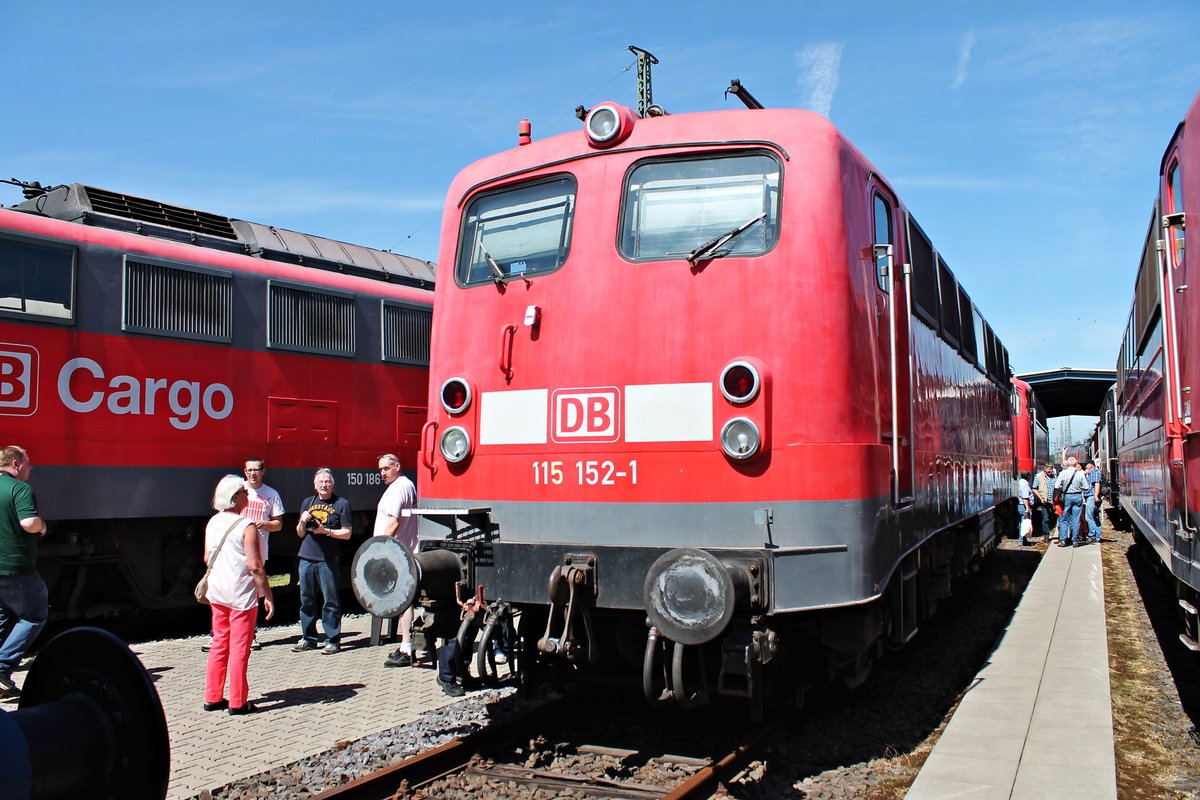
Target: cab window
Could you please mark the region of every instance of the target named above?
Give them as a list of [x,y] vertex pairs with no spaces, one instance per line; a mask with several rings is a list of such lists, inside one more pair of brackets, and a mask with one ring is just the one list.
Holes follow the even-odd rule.
[[569,252],[576,194],[576,181],[567,175],[556,179],[507,189],[478,197],[468,205],[464,216],[455,274],[459,284],[466,285],[500,282],[552,272],[563,266]]
[[632,169],[626,178],[619,246],[621,256],[634,261],[684,259],[695,253],[711,258],[758,255],[769,251],[778,240],[781,166],[776,157],[763,153],[643,162]]
[[74,317],[74,288],[75,252],[73,248],[32,240],[0,238],[0,316],[38,317],[53,321],[71,321]]

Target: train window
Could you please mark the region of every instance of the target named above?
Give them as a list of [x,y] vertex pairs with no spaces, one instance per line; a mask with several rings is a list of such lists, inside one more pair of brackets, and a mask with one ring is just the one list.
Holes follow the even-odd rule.
[[1160,280],[1158,272],[1158,255],[1160,228],[1159,211],[1160,207],[1157,203],[1152,213],[1150,225],[1143,248],[1140,267],[1135,284],[1134,311],[1134,338],[1139,340],[1145,332],[1151,318],[1160,305]]
[[931,243],[913,217],[908,214],[908,246],[912,267],[913,307],[918,316],[936,330],[939,324],[938,277],[934,253]]
[[958,288],[958,310],[961,324],[960,337],[960,343],[963,354],[973,363],[976,359],[976,347],[975,330],[972,303],[960,284]]
[[269,348],[351,357],[355,355],[355,297],[349,293],[307,288],[270,280],[268,284],[268,307],[267,344]]
[[75,252],[73,248],[27,240],[0,238],[0,315],[39,317],[69,322],[73,317]]
[[626,179],[619,247],[622,256],[635,261],[682,259],[702,249],[706,258],[759,255],[770,250],[778,240],[781,166],[774,156],[766,154],[744,155],[644,162],[632,168]]
[[[1166,200],[1166,214],[1171,215],[1179,215],[1184,209],[1183,197],[1182,172],[1180,163],[1176,160],[1169,169],[1167,180],[1168,196]],[[1172,267],[1177,268],[1182,265],[1184,254],[1184,230],[1182,224],[1168,226],[1167,235],[1171,245],[1168,249]]]
[[984,364],[986,373],[993,378],[996,378],[999,373],[997,366],[996,341],[990,326],[984,323],[984,353],[985,357]]
[[381,300],[382,331],[382,357],[384,361],[417,365],[428,365],[430,356],[431,316],[431,308],[385,300]]
[[172,264],[148,260],[141,256],[135,258],[127,255],[125,259],[122,316],[122,329],[126,331],[229,343],[232,338],[232,317],[233,281],[231,273],[198,266]]
[[958,347],[960,334],[960,326],[957,285],[954,276],[940,256],[937,254],[938,278],[940,290],[940,299],[941,327],[943,338],[954,347]]
[[475,198],[467,207],[463,220],[456,273],[460,285],[474,285],[497,282],[548,273],[559,269],[567,258],[570,245],[577,183],[568,175],[556,179],[502,190]]
[[986,372],[987,364],[985,356],[985,324],[983,319],[977,308],[973,308],[974,336],[975,350],[974,354],[976,362],[980,368]]
[[[890,204],[878,192],[874,196],[874,245],[894,245],[892,225],[892,210]],[[890,262],[894,262],[894,248],[892,258],[876,252],[875,257],[876,276],[878,288],[885,292],[889,292],[891,278],[887,272]]]

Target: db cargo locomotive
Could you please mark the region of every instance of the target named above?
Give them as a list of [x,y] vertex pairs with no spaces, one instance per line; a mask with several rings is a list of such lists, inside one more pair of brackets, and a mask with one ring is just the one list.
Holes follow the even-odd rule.
[[1018,473],[1032,475],[1049,462],[1049,439],[1046,413],[1029,383],[1013,377],[1012,382],[1013,422],[1013,431]]
[[644,116],[607,101],[582,114],[583,130],[516,147],[468,166],[451,185],[444,213],[438,286],[431,355],[430,418],[422,433],[419,485],[422,551],[413,556],[392,543],[359,551],[351,580],[368,606],[393,611],[420,594],[458,610],[445,594],[474,592],[474,601],[519,614],[526,664],[638,668],[649,700],[694,706],[718,694],[748,697],[758,713],[769,699],[791,699],[816,676],[861,683],[880,653],[907,640],[1015,521],[1009,355],[940,253],[879,172],[828,120],[808,111],[755,109]]
[[[1190,649],[1200,650],[1197,620],[1200,603],[1200,441],[1193,423],[1193,389],[1200,386],[1200,263],[1197,258],[1200,211],[1200,99],[1197,95],[1166,149],[1161,162],[1159,187],[1135,282],[1132,307],[1116,367],[1115,421],[1120,480],[1120,505],[1166,567],[1176,587],[1184,628],[1181,638]],[[1189,272],[1197,267],[1195,280]]]
[[[87,616],[192,604],[191,590],[201,569],[201,539],[215,480],[255,456],[266,459],[269,483],[280,491],[290,512],[312,491],[311,475],[319,465],[334,468],[338,490],[362,511],[373,511],[381,488],[374,466],[378,453],[396,451],[414,470],[417,438],[425,413],[433,266],[419,260],[77,184],[48,189],[26,184],[26,202],[0,212],[0,414],[5,442],[26,446],[35,465],[32,482],[52,532],[40,545],[40,570],[50,589],[53,616]],[[291,570],[295,536],[272,536],[271,571]]]

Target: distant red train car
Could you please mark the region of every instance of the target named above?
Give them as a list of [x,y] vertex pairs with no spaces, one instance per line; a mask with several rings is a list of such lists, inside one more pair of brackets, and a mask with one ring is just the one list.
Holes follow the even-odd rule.
[[[904,642],[1015,520],[1008,354],[932,243],[876,169],[823,117],[800,110],[743,110],[640,117],[626,107],[606,102],[588,112],[583,130],[509,150],[468,166],[451,185],[445,209],[438,288],[431,358],[430,411],[418,467],[422,546],[402,584],[435,596],[457,580],[521,615],[520,632],[538,662],[640,666],[647,697],[692,705],[715,693],[749,696],[759,710],[769,697],[792,697],[817,676],[859,683],[886,646]],[[359,596],[390,598],[356,565]]]
[[[414,469],[417,436],[424,421],[433,267],[414,259],[75,184],[42,191],[30,188],[28,202],[0,212],[0,419],[5,421],[4,441],[25,445],[35,463],[32,484],[52,533],[41,545],[39,567],[50,589],[52,614],[69,618],[191,603],[191,589],[201,569],[200,541],[215,480],[225,472],[241,473],[244,458],[261,455],[268,465],[268,478],[293,512],[312,490],[311,475],[319,465],[334,468],[338,490],[361,512],[373,512],[381,488],[374,461],[381,452],[395,450]],[[295,536],[272,536],[271,570],[291,570]]]
[[1165,150],[1161,163],[1159,186],[1135,283],[1133,302],[1118,361],[1114,403],[1121,507],[1169,570],[1176,587],[1185,628],[1180,638],[1194,650],[1200,650],[1198,611],[1200,601],[1200,446],[1193,423],[1193,387],[1200,386],[1200,265],[1196,255],[1200,241],[1200,98],[1198,94]]
[[1049,436],[1045,411],[1032,388],[1027,382],[1012,377],[1013,428],[1015,449],[1018,473],[1032,475],[1049,462]]

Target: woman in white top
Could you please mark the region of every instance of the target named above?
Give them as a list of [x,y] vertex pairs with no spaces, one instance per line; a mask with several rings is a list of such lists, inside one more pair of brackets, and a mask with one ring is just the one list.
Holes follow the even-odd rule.
[[[227,709],[230,715],[248,714],[258,709],[248,701],[247,668],[258,609],[258,598],[263,597],[267,620],[272,619],[274,608],[272,592],[265,573],[255,524],[240,516],[249,499],[242,477],[227,474],[217,484],[212,503],[217,513],[210,519],[205,532],[205,563],[212,567],[209,575],[207,597],[211,606],[213,639],[208,655],[204,711]],[[228,701],[223,697],[227,674],[229,685]]]

